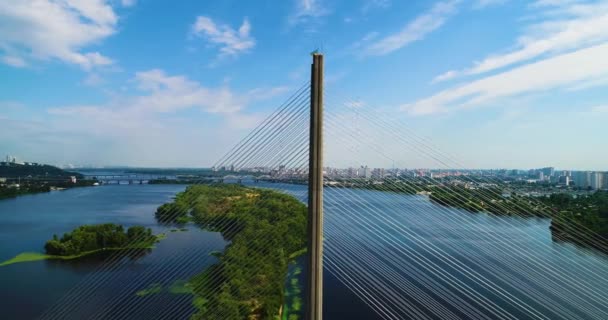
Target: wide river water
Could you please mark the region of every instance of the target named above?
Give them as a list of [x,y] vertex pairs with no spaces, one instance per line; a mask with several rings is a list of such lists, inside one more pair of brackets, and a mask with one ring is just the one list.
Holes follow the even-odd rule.
[[[481,314],[524,319],[608,319],[608,259],[604,255],[568,244],[553,243],[546,219],[523,219],[472,214],[455,209],[439,208],[423,197],[364,190],[341,190],[327,189],[325,197],[326,223],[325,318],[330,319],[381,319],[375,312],[390,312],[396,318],[412,317],[411,310],[418,310],[421,315],[432,314],[421,301],[430,298],[444,306],[445,314],[465,319],[471,315],[455,305],[465,305]],[[212,251],[222,250],[226,243],[220,234],[201,230],[192,225],[182,232],[169,232],[173,227],[159,225],[154,218],[155,209],[186,187],[178,185],[105,185],[32,195],[0,201],[0,262],[24,252],[42,252],[44,243],[55,234],[60,235],[80,225],[111,222],[126,226],[141,225],[152,228],[155,233],[164,232],[169,236],[151,250],[143,250],[116,260],[110,257],[96,256],[70,261],[41,261],[21,263],[0,267],[0,319],[32,319],[43,318],[66,319],[186,319],[193,311],[191,295],[170,293],[167,289],[177,281],[186,280],[214,262]],[[257,183],[256,186],[279,189],[305,200],[305,186]],[[140,297],[134,294],[153,283],[160,283],[163,289],[161,293]],[[453,302],[453,297],[461,299],[460,304]]]

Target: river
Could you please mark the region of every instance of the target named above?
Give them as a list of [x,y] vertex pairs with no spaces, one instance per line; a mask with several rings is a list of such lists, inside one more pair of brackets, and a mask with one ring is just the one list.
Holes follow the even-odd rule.
[[[571,289],[558,292],[546,292],[552,283],[535,279],[542,270],[526,265],[526,254],[534,253],[534,259],[559,270],[588,290],[608,294],[608,259],[604,255],[567,244],[553,243],[546,219],[523,219],[474,214],[455,209],[438,209],[424,197],[400,195],[368,190],[339,190],[327,189],[326,194],[326,258],[330,264],[346,264],[357,275],[357,267],[365,267],[379,283],[405,279],[418,288],[425,288],[422,278],[413,276],[420,270],[420,261],[426,259],[492,301],[498,308],[518,318],[539,318],[556,319],[558,313],[521,291],[527,285],[543,294],[551,295],[575,319],[599,319],[608,312],[606,304],[598,305],[593,301],[582,304],[575,303],[581,298],[581,288],[577,286],[568,287],[570,282],[560,284],[560,288]],[[44,315],[59,318],[70,300],[80,296],[71,289],[93,279],[94,272],[101,270],[106,280],[95,284],[94,298],[80,299],[77,307],[71,306],[68,319],[106,318],[129,319],[186,319],[194,310],[190,296],[171,293],[164,289],[158,294],[138,298],[135,293],[158,281],[164,288],[200,272],[215,261],[210,252],[224,249],[226,243],[219,233],[201,231],[190,224],[185,232],[169,232],[173,227],[158,225],[154,218],[154,210],[186,187],[178,185],[103,185],[26,196],[0,201],[0,262],[9,259],[22,252],[42,252],[44,242],[56,234],[60,235],[80,225],[111,222],[126,226],[141,225],[152,228],[155,233],[165,232],[169,236],[151,250],[124,257],[110,264],[108,257],[98,256],[71,261],[41,261],[21,263],[0,267],[0,305],[3,319],[35,319]],[[325,318],[330,319],[381,319],[343,283],[348,279],[335,268],[325,271]],[[282,190],[304,200],[306,193],[305,186],[258,183],[254,185]],[[393,282],[392,292],[400,293],[402,299],[416,303],[418,296],[412,291]],[[471,280],[463,268],[499,286],[506,294],[500,295],[488,284]],[[377,267],[383,264],[400,267],[397,277],[389,279]],[[444,252],[463,267],[458,268],[443,262],[430,252]],[[504,283],[504,277],[496,277],[496,272],[508,273],[526,267],[527,273],[513,274],[513,283]],[[470,297],[468,304],[482,309],[483,303]],[[450,290],[445,279],[436,276],[435,281]],[[383,302],[388,308],[398,303],[389,299]],[[447,297],[431,292],[438,301]],[[361,211],[361,203],[374,206]],[[462,318],[455,308],[449,310]],[[405,263],[389,258],[400,257]],[[374,251],[378,256],[365,256]],[[512,302],[521,301],[525,307]],[[174,310],[168,315],[163,310]],[[536,311],[541,317],[533,317]]]

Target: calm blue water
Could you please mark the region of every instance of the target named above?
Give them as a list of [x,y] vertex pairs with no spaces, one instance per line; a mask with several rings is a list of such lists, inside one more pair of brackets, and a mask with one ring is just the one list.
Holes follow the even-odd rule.
[[[170,227],[158,225],[154,218],[155,208],[169,200],[185,186],[163,185],[108,185],[97,187],[80,188],[42,194],[31,195],[0,201],[0,259],[4,261],[22,252],[43,252],[43,243],[55,234],[61,234],[83,224],[114,222],[125,226],[140,225],[152,228],[155,233],[166,232],[168,237],[151,250],[141,250],[117,261],[101,256],[89,257],[72,261],[42,261],[22,263],[0,267],[0,302],[3,319],[35,319],[50,310],[48,317],[57,318],[82,319],[97,316],[101,318],[118,317],[124,319],[150,319],[159,315],[158,304],[182,311],[172,313],[171,317],[185,318],[193,312],[190,297],[165,293],[138,298],[134,293],[161,279],[162,285],[169,286],[176,280],[186,279],[199,272],[215,261],[208,253],[215,250],[222,250],[226,244],[219,233],[204,232],[193,226],[187,226],[188,232],[169,232]],[[88,283],[75,294],[70,294],[70,289],[83,283]],[[67,306],[71,306],[68,317],[60,312]],[[92,277],[102,266],[104,271]],[[77,306],[66,302],[78,300]]]
[[[462,210],[434,205],[426,197],[367,190],[326,188],[324,193],[325,247],[325,315],[330,319],[357,319],[378,318],[363,301],[376,311],[384,311],[388,318],[433,319],[453,318],[468,319],[475,315],[482,318],[541,319],[608,319],[608,259],[606,255],[565,243],[554,242],[549,229],[550,219],[504,217],[482,214],[472,214]],[[302,199],[306,198],[304,186],[275,184],[268,187],[284,190]],[[355,299],[355,290],[361,299]]]
[[[439,208],[423,197],[400,195],[375,191],[325,189],[325,247],[326,271],[324,275],[325,317],[329,319],[380,319],[374,310],[402,310],[394,315],[400,318],[412,318],[404,306],[414,306],[424,311],[423,294],[439,302],[459,319],[467,316],[451,306],[448,297],[455,295],[474,308],[485,310],[491,305],[518,319],[558,319],[566,313],[573,319],[608,319],[608,306],[602,298],[608,295],[608,261],[604,255],[567,244],[553,243],[548,227],[550,221],[543,219],[522,219],[474,214],[454,209]],[[116,261],[108,257],[98,256],[72,261],[38,261],[0,267],[0,304],[3,319],[33,319],[42,317],[61,319],[186,319],[193,311],[191,296],[171,294],[165,289],[175,281],[189,278],[214,262],[209,252],[223,249],[226,243],[219,234],[202,231],[192,225],[187,232],[167,232],[170,227],[158,225],[153,217],[155,209],[185,187],[175,185],[104,185],[21,197],[0,202],[0,261],[26,251],[42,252],[44,242],[55,234],[60,234],[83,224],[111,222],[128,226],[137,224],[152,228],[155,233],[165,232],[169,235],[152,250],[135,252]],[[304,200],[306,196],[305,186],[260,183],[251,185],[280,189]],[[138,298],[135,293],[153,282],[161,282],[163,293]],[[353,293],[355,279],[361,283],[370,279],[365,292]],[[370,296],[380,298],[381,304],[370,308]],[[458,290],[453,281],[471,290],[468,295]],[[432,265],[443,273],[425,271]],[[174,310],[170,315],[162,312],[169,309]],[[547,297],[544,302],[534,297]],[[373,290],[383,285],[385,290]],[[73,287],[80,288],[74,295]],[[437,252],[445,255],[438,259]]]

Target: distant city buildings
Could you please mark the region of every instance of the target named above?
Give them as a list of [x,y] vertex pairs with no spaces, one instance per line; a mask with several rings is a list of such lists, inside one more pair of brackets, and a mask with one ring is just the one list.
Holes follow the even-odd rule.
[[19,161],[16,157],[9,155],[7,155],[4,159],[4,161],[0,161],[0,166],[20,165],[35,166],[41,165],[41,164],[33,162],[29,162]]
[[2,163],[3,165],[16,164],[24,164],[20,162],[19,162],[16,157],[9,155],[7,155],[4,162]]

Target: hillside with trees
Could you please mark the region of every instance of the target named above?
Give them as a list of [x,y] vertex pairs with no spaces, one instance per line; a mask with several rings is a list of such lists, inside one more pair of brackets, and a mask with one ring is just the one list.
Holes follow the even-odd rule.
[[[24,164],[8,162],[0,162],[0,200],[19,196],[29,194],[48,192],[52,190],[63,189],[84,186],[92,186],[96,181],[94,180],[83,180],[84,176],[78,173],[63,170],[53,166],[41,164]],[[72,181],[73,177],[77,181]]]
[[0,177],[9,178],[26,178],[28,177],[45,179],[56,178],[62,178],[69,179],[72,175],[80,179],[84,175],[74,172],[66,171],[54,166],[42,164],[23,164],[2,162],[0,165]]

